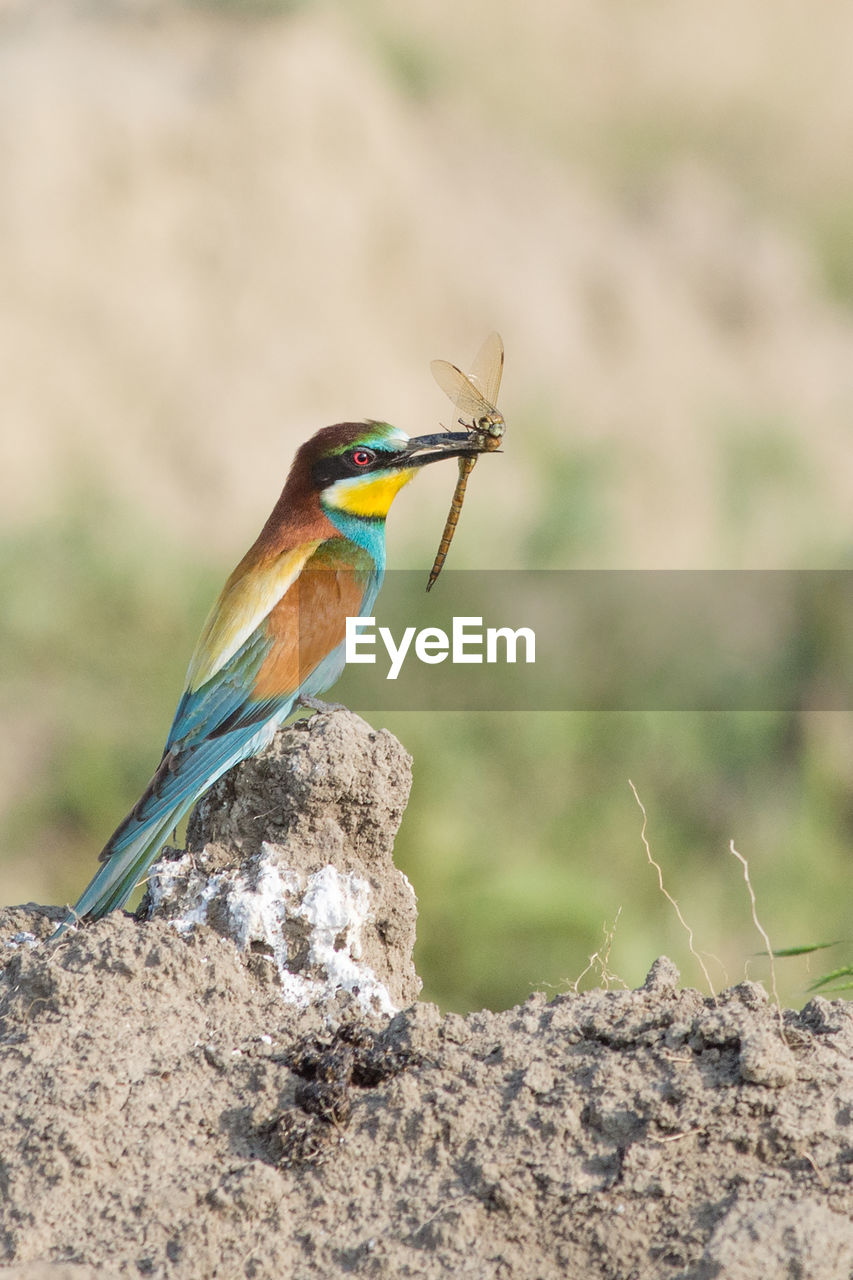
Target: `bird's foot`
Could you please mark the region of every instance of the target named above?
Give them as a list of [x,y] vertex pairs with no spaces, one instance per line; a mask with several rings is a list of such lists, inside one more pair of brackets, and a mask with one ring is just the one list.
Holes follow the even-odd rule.
[[299,705],[319,713],[327,714],[348,710],[342,703],[326,702],[308,695],[301,695],[297,701]]

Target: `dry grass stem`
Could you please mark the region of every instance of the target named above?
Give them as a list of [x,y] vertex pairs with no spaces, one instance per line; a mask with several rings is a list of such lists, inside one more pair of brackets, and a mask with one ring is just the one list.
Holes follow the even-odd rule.
[[785,1033],[782,1009],[778,994],[775,967],[775,958],[768,934],[760,922],[757,913],[756,899],[749,875],[748,862],[739,852],[734,845],[734,840],[730,840],[729,848],[734,857],[742,864],[744,878],[750,897],[752,920],[764,943],[769,961],[772,997],[777,1010],[779,1021],[780,1033],[785,1040]]
[[695,947],[693,930],[689,926],[684,918],[677,902],[667,890],[664,885],[661,867],[653,857],[646,834],[647,822],[647,814],[644,806],[641,801],[633,781],[629,779],[629,784],[643,817],[641,837],[649,863],[656,871],[660,890],[674,909],[679,922],[687,934],[689,949],[699,966],[708,986],[712,999],[716,994],[706,966],[700,954]]
[[600,976],[600,980],[607,990],[612,983],[618,984],[628,991],[628,984],[609,969],[609,960],[616,929],[622,910],[621,904],[609,929],[605,923],[602,927],[603,931],[603,942],[601,950],[590,955],[586,966],[571,985],[574,994],[579,994],[579,985],[583,978],[593,969],[597,968]]

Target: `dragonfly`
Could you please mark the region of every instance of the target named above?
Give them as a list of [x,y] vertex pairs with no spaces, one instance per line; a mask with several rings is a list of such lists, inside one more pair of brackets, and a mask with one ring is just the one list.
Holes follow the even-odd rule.
[[431,361],[431,371],[437,383],[452,401],[459,414],[458,423],[467,429],[472,446],[478,451],[459,458],[459,475],[438,549],[425,590],[430,591],[442,570],[459,520],[469,477],[477,460],[477,453],[494,451],[500,447],[506,428],[505,420],[496,405],[504,365],[504,349],[502,340],[498,332],[492,332],[485,340],[475,359],[470,373],[466,375],[456,366],[445,360]]

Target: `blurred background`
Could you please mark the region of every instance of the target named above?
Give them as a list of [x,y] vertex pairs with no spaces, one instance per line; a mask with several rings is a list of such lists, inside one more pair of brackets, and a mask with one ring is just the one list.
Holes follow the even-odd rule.
[[[421,433],[447,420],[447,403],[428,372],[437,355],[466,366],[489,330],[500,329],[508,351],[501,404],[511,428],[504,457],[484,461],[474,475],[451,561],[453,568],[847,568],[853,528],[853,78],[853,9],[841,0],[825,0],[820,12],[747,0],[631,6],[616,0],[306,3],[2,0],[0,7],[0,704],[0,901],[76,899],[108,834],[137,798],[159,757],[195,638],[212,599],[267,517],[297,445],[322,424],[373,416]],[[814,978],[848,961],[853,728],[848,714],[504,713],[390,713],[383,719],[414,755],[415,785],[396,854],[420,897],[418,962],[428,996],[447,1008],[506,1007],[537,987],[556,992],[575,981],[611,929],[610,971],[635,986],[659,952],[671,954],[692,986],[703,979],[645,855],[631,778],[648,813],[647,837],[717,985],[768,974],[730,838],[748,860],[762,920],[776,948],[840,940],[834,950],[778,964],[782,997],[797,1004]],[[388,523],[390,566],[429,569],[453,484],[448,468],[434,467],[400,498]]]

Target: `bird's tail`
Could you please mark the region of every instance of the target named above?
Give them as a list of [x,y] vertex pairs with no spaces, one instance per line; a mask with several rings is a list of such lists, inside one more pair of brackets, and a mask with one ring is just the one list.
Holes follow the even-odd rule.
[[278,717],[267,712],[267,719],[259,726],[251,721],[237,730],[205,739],[197,744],[167,746],[156,772],[136,806],[115,832],[100,855],[103,865],[50,939],[54,940],[76,923],[99,918],[124,904],[156,858],[163,844],[192,806],[218,778],[240,760],[254,753],[269,741],[276,728]]
[[195,795],[181,800],[165,817],[161,813],[153,820],[141,823],[132,813],[112,837],[103,854],[104,864],[95,875],[67,916],[51,936],[51,941],[61,936],[69,927],[86,920],[96,920],[124,904],[157,856],[161,848],[193,803]]

